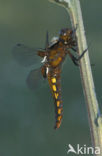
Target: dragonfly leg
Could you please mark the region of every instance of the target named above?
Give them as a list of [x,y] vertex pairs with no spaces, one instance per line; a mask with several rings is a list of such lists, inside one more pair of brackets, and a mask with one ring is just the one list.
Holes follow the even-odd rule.
[[76,66],[78,66],[78,62],[76,57],[72,54],[71,53],[69,50],[68,53],[71,59]]
[[78,62],[84,55],[86,51],[87,53],[88,48],[86,49],[82,52],[82,53],[77,59]]
[[78,25],[77,23],[75,28],[73,28],[72,33],[73,38],[76,38],[76,31],[78,27]]
[[71,49],[76,52],[78,51],[77,48],[72,47]]
[[74,64],[78,66],[79,65],[78,62],[84,55],[87,50],[86,48],[81,55],[77,58],[72,54],[71,53],[69,50],[68,53]]

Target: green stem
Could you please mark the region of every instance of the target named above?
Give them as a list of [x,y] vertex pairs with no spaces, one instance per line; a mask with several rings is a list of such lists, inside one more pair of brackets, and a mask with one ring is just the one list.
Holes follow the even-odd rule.
[[[88,117],[89,121],[90,131],[92,142],[94,148],[96,147],[100,147],[101,154],[102,152],[102,119],[100,114],[99,107],[95,91],[95,89],[92,75],[90,63],[88,52],[88,50],[80,61],[80,72],[82,83],[84,93],[86,102],[86,104],[88,112]],[[82,52],[88,47],[87,44],[86,40],[85,33],[82,16],[80,5],[80,4],[79,0],[50,0],[50,1],[62,6],[67,10],[71,20],[72,26],[73,27],[75,28],[77,24],[77,29],[76,34],[78,46],[78,53],[80,56]],[[96,153],[95,155],[97,155]]]

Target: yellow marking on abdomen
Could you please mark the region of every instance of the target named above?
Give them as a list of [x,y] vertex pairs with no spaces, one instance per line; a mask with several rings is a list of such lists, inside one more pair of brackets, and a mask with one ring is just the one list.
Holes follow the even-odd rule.
[[54,94],[56,99],[58,98],[58,93],[56,93]]
[[60,105],[60,101],[57,101],[57,107],[61,106]]
[[51,79],[52,83],[56,83],[56,78],[52,77],[54,78]]
[[53,91],[56,91],[56,87],[57,86],[53,85],[52,86]]
[[62,116],[58,116],[57,119],[59,122],[62,118]]
[[63,109],[59,108],[58,110],[58,114],[61,114],[61,110]]

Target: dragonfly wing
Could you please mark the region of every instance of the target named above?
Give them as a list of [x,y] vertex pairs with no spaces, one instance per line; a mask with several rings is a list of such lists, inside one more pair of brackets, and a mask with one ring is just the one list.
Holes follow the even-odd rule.
[[59,40],[59,38],[57,37],[53,37],[49,45],[50,50],[51,49],[55,47],[53,46],[56,46],[58,44]]
[[26,80],[28,87],[33,90],[37,90],[40,86],[41,88],[41,86],[44,82],[44,79],[41,73],[41,68],[37,68],[39,69],[35,69],[30,72]]
[[16,61],[20,64],[24,66],[36,65],[34,66],[36,66],[40,64],[41,60],[41,58],[37,55],[37,51],[38,49],[31,48],[26,46],[22,44],[17,44],[13,49],[13,55]]

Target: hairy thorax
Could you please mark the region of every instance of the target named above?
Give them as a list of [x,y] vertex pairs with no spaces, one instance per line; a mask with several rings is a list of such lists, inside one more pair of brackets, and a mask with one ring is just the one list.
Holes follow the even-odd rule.
[[56,67],[60,66],[64,60],[66,55],[65,49],[64,46],[60,47],[62,46],[58,46],[52,49],[50,49],[48,57],[48,61],[50,66],[55,68]]

